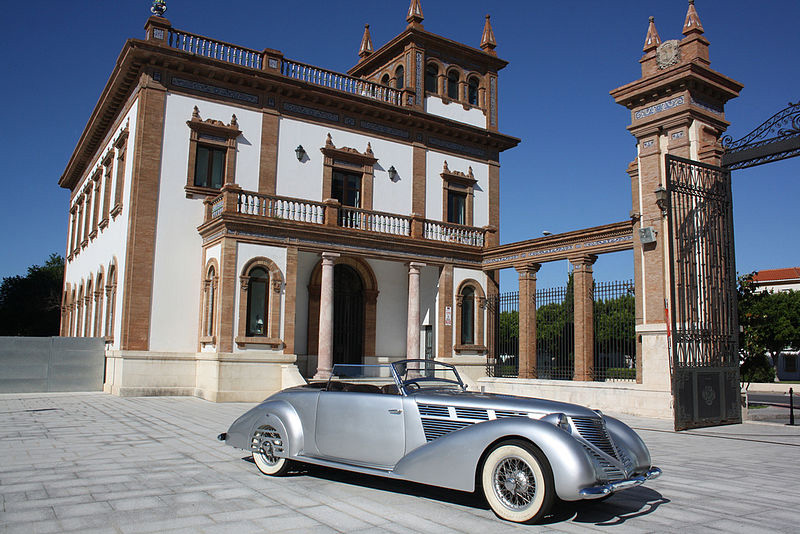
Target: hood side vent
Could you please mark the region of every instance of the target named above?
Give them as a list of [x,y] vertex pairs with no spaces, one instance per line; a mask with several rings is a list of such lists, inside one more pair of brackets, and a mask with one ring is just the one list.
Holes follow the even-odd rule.
[[603,452],[616,459],[619,459],[615,448],[611,441],[606,428],[602,420],[598,418],[571,417],[573,423],[581,437]]
[[418,409],[421,416],[448,417],[450,417],[448,406],[441,405],[419,404]]
[[465,421],[457,421],[437,419],[422,418],[422,424],[426,439],[429,442],[445,435],[451,432],[459,430],[473,424]]
[[455,410],[457,418],[461,419],[465,419],[480,420],[485,421],[489,420],[488,413],[486,409],[471,408],[461,407],[456,407]]
[[527,417],[527,413],[513,411],[503,410],[496,410],[494,411],[496,419],[514,417]]

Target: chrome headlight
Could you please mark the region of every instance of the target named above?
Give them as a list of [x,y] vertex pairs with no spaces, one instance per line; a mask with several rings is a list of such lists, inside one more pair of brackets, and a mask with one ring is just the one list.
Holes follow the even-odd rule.
[[556,426],[566,432],[571,434],[571,426],[568,417],[563,413],[551,413],[542,418],[542,420],[550,423]]

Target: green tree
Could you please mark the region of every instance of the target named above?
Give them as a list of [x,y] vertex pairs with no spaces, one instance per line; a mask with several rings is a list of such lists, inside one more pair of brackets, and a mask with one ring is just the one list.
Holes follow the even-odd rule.
[[4,277],[0,286],[0,335],[9,336],[57,336],[59,332],[64,263],[63,257],[57,254],[51,254],[44,266],[34,265],[28,268],[27,276]]
[[778,354],[785,349],[800,349],[800,291],[770,292],[760,291],[753,279],[755,272],[738,277],[738,301],[739,323],[741,327],[740,343],[742,380],[746,382],[757,381],[774,381],[775,372],[765,355],[769,354],[775,362]]

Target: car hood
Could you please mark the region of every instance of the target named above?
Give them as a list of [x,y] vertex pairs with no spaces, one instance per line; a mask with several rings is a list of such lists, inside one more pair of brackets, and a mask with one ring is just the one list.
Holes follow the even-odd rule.
[[464,391],[433,391],[427,392],[421,391],[410,395],[418,404],[426,404],[443,405],[511,412],[521,412],[535,414],[563,413],[573,417],[598,417],[597,413],[588,408],[578,405],[542,399],[500,394],[483,393]]

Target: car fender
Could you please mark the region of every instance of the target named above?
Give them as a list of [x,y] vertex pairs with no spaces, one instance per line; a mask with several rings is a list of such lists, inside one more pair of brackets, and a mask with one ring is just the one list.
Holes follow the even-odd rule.
[[608,430],[617,447],[621,447],[633,462],[634,470],[640,473],[646,472],[651,466],[651,458],[647,447],[639,435],[627,425],[620,421],[610,416],[604,415],[607,430]]
[[578,500],[580,489],[593,485],[597,479],[594,465],[580,443],[568,433],[550,423],[528,418],[503,418],[475,424],[448,434],[425,444],[407,454],[392,470],[395,475],[416,482],[466,491],[475,491],[477,470],[485,451],[494,443],[504,439],[522,438],[531,442],[543,451],[549,462],[553,472],[556,492],[559,497],[566,500]]
[[226,437],[226,444],[242,449],[250,450],[252,436],[255,429],[263,425],[269,425],[276,429],[284,442],[284,453],[279,456],[293,457],[303,450],[304,438],[301,421],[294,407],[289,403],[283,400],[267,400],[248,411],[231,424]]

